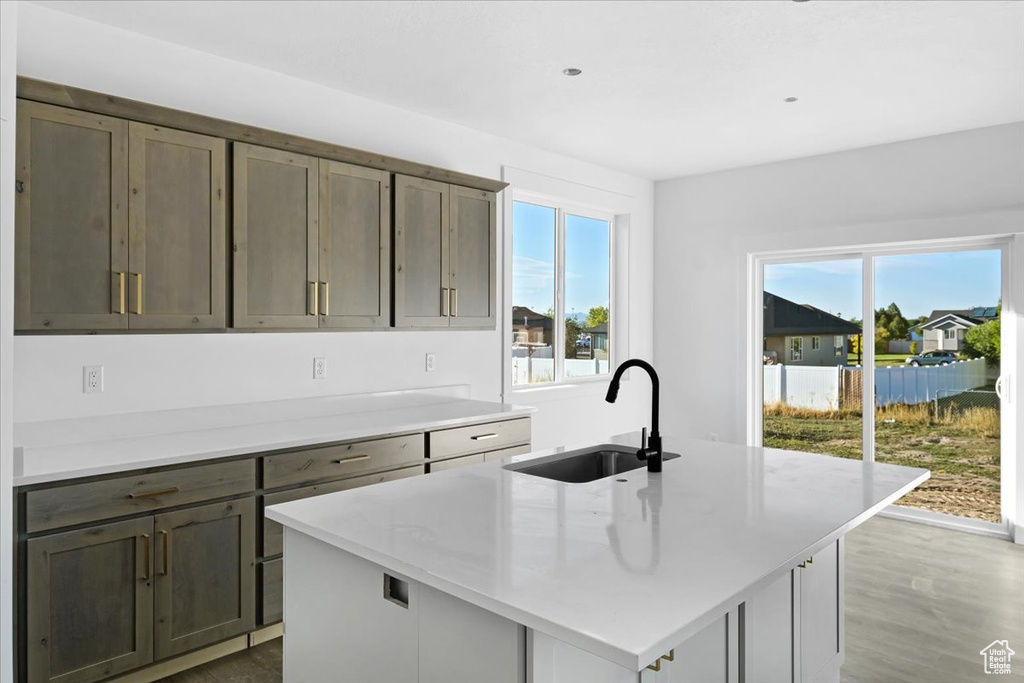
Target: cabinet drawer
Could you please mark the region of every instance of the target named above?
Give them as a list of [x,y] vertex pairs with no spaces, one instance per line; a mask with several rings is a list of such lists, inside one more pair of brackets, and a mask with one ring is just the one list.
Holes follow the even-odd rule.
[[474,454],[474,455],[455,457],[433,462],[429,465],[431,473],[445,470],[458,468],[470,465],[479,464],[484,462],[485,458],[484,454]]
[[[263,496],[263,507],[311,497],[419,475],[424,474],[424,465],[411,467],[312,486],[267,495]],[[283,549],[283,529],[281,524],[263,517],[263,548],[262,556],[269,557],[281,554]]]
[[497,450],[530,441],[531,433],[530,417],[489,423],[430,432],[428,435],[431,460]]
[[283,617],[283,558],[262,563],[261,567],[262,625],[268,625],[281,621]]
[[251,492],[255,489],[255,462],[251,459],[152,472],[65,486],[29,491],[26,495],[26,528],[29,533],[160,509]]
[[268,489],[311,482],[324,479],[338,479],[422,463],[424,453],[423,434],[415,434],[372,441],[336,445],[263,457],[263,485]]

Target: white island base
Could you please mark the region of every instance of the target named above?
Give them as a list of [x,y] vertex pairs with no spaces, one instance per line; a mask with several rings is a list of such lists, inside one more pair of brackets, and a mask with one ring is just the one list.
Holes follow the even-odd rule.
[[342,682],[361,683],[555,683],[570,682],[715,683],[838,682],[843,658],[843,542],[842,537],[762,587],[680,643],[668,649],[662,657],[636,671],[402,575],[291,528],[285,528],[285,589],[284,683]]

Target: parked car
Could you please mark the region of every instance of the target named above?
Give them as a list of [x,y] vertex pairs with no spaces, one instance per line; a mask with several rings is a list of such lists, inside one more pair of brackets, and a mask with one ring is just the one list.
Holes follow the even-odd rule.
[[955,352],[940,350],[936,350],[909,357],[905,359],[905,363],[912,366],[935,365],[946,365],[956,361],[957,357]]

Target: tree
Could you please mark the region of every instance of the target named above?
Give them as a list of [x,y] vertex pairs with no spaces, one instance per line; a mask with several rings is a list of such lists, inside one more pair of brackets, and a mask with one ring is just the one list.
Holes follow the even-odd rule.
[[586,316],[584,324],[585,328],[593,328],[600,324],[608,323],[609,319],[609,311],[607,307],[603,306],[596,306],[590,308]]
[[911,355],[915,355],[918,353],[919,347],[919,343],[915,341],[910,343],[909,347]]
[[875,313],[876,327],[885,329],[889,335],[889,339],[903,340],[909,337],[910,324],[902,314],[897,304],[893,301],[888,307],[877,309]]
[[997,318],[972,328],[966,333],[964,349],[967,355],[972,358],[986,358],[989,364],[994,365],[1000,361],[1001,347],[1001,301],[997,308]]
[[884,354],[888,352],[888,343],[891,338],[889,331],[883,327],[876,328],[875,341],[875,350],[876,354]]
[[577,342],[582,331],[581,325],[572,317],[566,317],[565,324],[565,358],[576,358],[577,348]]

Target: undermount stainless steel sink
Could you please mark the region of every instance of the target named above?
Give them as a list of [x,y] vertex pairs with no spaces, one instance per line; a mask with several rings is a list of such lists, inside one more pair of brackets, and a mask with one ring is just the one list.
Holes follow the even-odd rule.
[[[586,483],[644,467],[646,463],[637,457],[637,449],[615,444],[604,444],[597,446],[513,464],[506,465],[504,469],[569,483]],[[663,453],[663,460],[679,458],[677,453]]]

